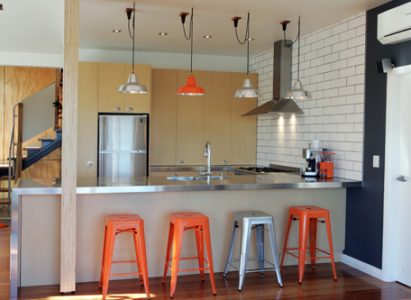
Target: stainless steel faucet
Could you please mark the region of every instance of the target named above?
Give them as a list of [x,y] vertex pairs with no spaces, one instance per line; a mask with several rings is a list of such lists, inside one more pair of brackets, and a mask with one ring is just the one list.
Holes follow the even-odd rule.
[[211,175],[211,146],[209,142],[206,142],[204,152],[204,156],[207,157],[207,175]]

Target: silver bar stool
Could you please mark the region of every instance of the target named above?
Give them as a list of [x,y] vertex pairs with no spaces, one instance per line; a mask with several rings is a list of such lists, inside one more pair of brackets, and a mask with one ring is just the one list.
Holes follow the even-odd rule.
[[[278,253],[272,216],[258,211],[247,211],[245,212],[239,212],[235,213],[234,224],[227,261],[223,275],[226,277],[231,267],[239,271],[239,281],[238,290],[241,291],[243,287],[245,278],[245,273],[256,272],[261,272],[275,270],[276,272],[278,284],[283,287],[279,264]],[[252,229],[256,229],[256,238],[258,269],[247,269],[247,265],[249,248],[249,243]],[[242,231],[240,253],[239,264],[239,269],[233,263],[233,255],[236,232],[239,227]],[[271,248],[271,251],[274,263],[265,260],[264,253],[264,229],[266,224],[268,228]],[[265,268],[265,264],[271,265],[271,268]]]

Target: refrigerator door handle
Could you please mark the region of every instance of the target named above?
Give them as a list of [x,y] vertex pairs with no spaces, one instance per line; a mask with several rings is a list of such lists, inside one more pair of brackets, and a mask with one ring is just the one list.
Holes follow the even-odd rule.
[[132,153],[143,154],[145,154],[147,153],[147,150],[145,149],[140,149],[136,150],[130,152]]

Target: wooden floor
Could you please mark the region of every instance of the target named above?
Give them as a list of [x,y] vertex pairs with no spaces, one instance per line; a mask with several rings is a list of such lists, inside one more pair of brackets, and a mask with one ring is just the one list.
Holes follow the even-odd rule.
[[[191,275],[179,277],[176,293],[174,299],[203,299],[224,300],[231,299],[246,300],[269,299],[348,299],[352,300],[383,299],[387,300],[402,299],[411,299],[411,289],[396,283],[385,283],[347,266],[343,264],[337,264],[339,281],[332,281],[329,264],[319,264],[314,271],[307,266],[304,281],[302,285],[297,284],[297,267],[286,267],[283,273],[284,288],[278,288],[274,273],[268,273],[261,277],[258,273],[247,274],[245,285],[241,293],[237,292],[238,276],[234,273],[230,273],[228,279],[224,279],[220,274],[216,274],[217,296],[212,296],[209,281],[201,282],[198,276]],[[96,283],[82,283],[77,285],[77,290],[75,295],[60,296],[58,286],[31,287],[21,289],[21,299],[80,300],[101,299]],[[136,280],[122,280],[120,281],[111,281],[108,299],[145,299],[144,290]],[[0,229],[0,300],[8,299],[8,255],[9,229]],[[168,285],[163,286],[160,279],[150,279],[152,299],[168,299]]]

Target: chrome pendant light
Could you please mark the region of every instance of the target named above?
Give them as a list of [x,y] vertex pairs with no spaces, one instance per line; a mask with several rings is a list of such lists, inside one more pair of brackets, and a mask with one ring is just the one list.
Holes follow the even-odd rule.
[[190,22],[190,26],[188,36],[185,29],[185,19],[189,13],[183,11],[180,15],[184,33],[186,40],[190,40],[190,72],[186,80],[186,85],[182,86],[177,89],[177,95],[186,96],[200,96],[205,94],[205,89],[202,87],[197,85],[195,76],[194,76],[192,71],[193,59],[193,17],[194,19],[193,12],[193,7],[191,10]]
[[239,98],[254,98],[258,97],[258,90],[252,87],[252,85],[251,81],[249,77],[249,66],[250,44],[250,13],[248,13],[247,18],[247,23],[246,27],[245,36],[243,40],[239,40],[237,28],[238,28],[238,23],[241,18],[242,17],[233,17],[232,20],[234,24],[235,32],[237,41],[243,46],[246,42],[247,44],[247,72],[246,74],[247,76],[244,81],[242,88],[238,89],[235,93],[234,97]]
[[[132,55],[131,72],[128,77],[127,83],[119,86],[118,91],[123,93],[138,94],[143,94],[147,93],[147,89],[144,85],[140,84],[135,73],[134,67],[135,37],[135,3],[133,3],[133,8],[127,8],[126,11],[128,22],[128,29],[130,36],[132,40]],[[130,25],[131,17],[132,19],[132,31],[131,33]]]
[[[285,98],[287,99],[298,100],[307,100],[311,99],[311,94],[309,91],[305,90],[299,76],[300,74],[300,32],[301,34],[300,27],[300,17],[299,15],[298,24],[298,32],[296,40],[295,40],[290,44],[284,44],[288,47],[290,47],[296,42],[298,42],[297,65],[297,78],[295,82],[293,83],[292,88],[287,94]],[[284,35],[284,39],[286,42],[286,28],[289,21],[283,21],[282,23]]]

